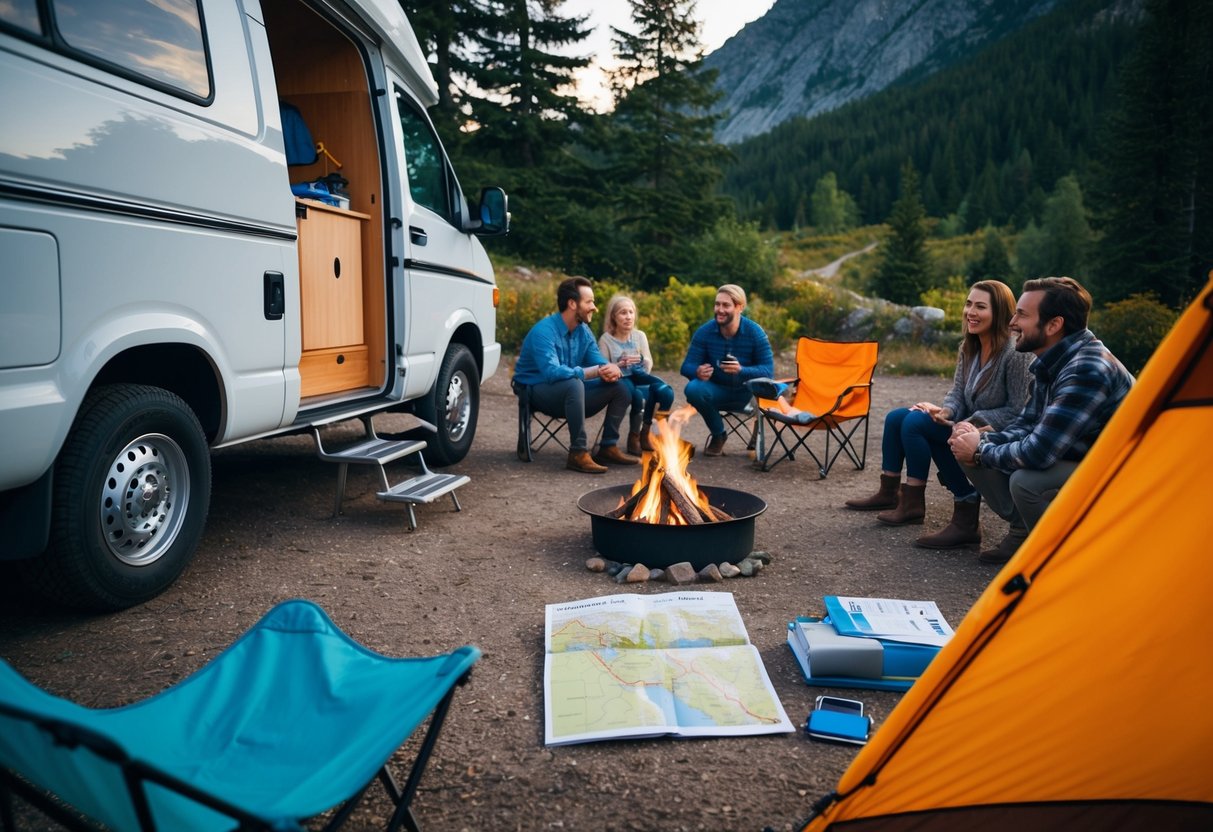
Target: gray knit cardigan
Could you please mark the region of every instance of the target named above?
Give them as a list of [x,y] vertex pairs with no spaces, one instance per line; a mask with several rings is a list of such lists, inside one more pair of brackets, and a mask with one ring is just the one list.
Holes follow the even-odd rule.
[[959,350],[953,386],[941,405],[951,411],[953,421],[974,420],[983,421],[996,430],[1006,427],[1020,412],[1028,401],[1032,376],[1028,369],[1036,357],[1033,353],[1015,352],[1014,339],[1008,339],[999,355],[992,359],[992,365],[985,372],[993,374],[981,390],[973,395],[968,382],[970,373],[974,371],[972,363],[966,360],[962,344]]

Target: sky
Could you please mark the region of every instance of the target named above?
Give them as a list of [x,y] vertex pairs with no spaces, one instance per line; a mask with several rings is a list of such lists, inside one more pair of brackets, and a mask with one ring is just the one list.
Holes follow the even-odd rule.
[[[577,80],[581,97],[601,111],[609,109],[611,101],[603,71],[612,61],[610,26],[631,30],[630,7],[627,0],[567,0],[560,8],[561,14],[568,16],[590,15],[589,24],[595,29],[589,37],[579,45],[576,54],[592,54],[596,62]],[[701,32],[705,54],[712,52],[746,24],[764,15],[773,4],[775,0],[696,0],[696,13],[702,24]]]

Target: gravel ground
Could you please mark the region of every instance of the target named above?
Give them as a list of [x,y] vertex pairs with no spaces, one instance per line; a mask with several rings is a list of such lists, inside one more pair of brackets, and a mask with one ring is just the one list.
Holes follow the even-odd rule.
[[[418,508],[419,528],[409,533],[403,507],[377,502],[371,471],[352,470],[344,515],[331,517],[335,469],[316,460],[309,437],[266,440],[215,453],[212,512],[202,544],[190,569],[169,591],[146,605],[108,616],[85,616],[40,604],[23,593],[8,571],[0,572],[0,655],[36,683],[89,706],[118,706],[159,691],[207,662],[279,600],[302,596],[316,601],[357,640],[388,655],[432,654],[470,642],[484,650],[469,686],[460,690],[415,805],[420,822],[429,830],[498,829],[668,830],[795,829],[815,799],[831,790],[856,750],[812,741],[800,733],[746,738],[629,740],[547,748],[543,742],[543,633],[545,604],[628,591],[657,594],[673,589],[667,582],[620,586],[583,565],[593,555],[588,518],[574,506],[583,492],[635,479],[636,468],[615,467],[600,477],[566,471],[562,451],[545,447],[528,466],[515,459],[516,406],[505,369],[485,384],[475,449],[456,469],[472,479],[459,493],[464,511],[456,513],[448,499]],[[695,457],[690,471],[701,483],[750,490],[770,505],[756,523],[756,548],[772,553],[773,563],[756,576],[695,588],[732,593],[790,719],[800,726],[820,689],[806,686],[784,641],[786,621],[799,614],[821,613],[825,594],[934,599],[955,627],[997,570],[977,563],[974,551],[939,553],[910,546],[924,527],[882,528],[871,515],[841,510],[843,500],[868,493],[877,484],[881,425],[886,409],[925,399],[940,401],[949,383],[939,378],[877,376],[866,472],[841,459],[824,481],[803,457],[766,473],[755,471],[735,438],[722,458]],[[878,727],[898,701],[897,693],[841,690],[839,695],[863,698]],[[946,492],[934,482],[928,487],[928,531],[945,525],[952,509]],[[386,811],[376,789],[351,828],[367,828]],[[988,538],[1001,537],[1003,525],[983,508]],[[687,437],[702,446],[707,431],[695,419]],[[385,431],[407,427],[407,416],[376,422]],[[680,392],[683,381],[665,374]]]

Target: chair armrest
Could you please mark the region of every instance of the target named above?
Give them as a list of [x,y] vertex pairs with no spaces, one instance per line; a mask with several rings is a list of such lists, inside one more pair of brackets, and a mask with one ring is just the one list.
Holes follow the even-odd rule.
[[870,389],[872,385],[871,382],[849,385],[839,394],[834,404],[827,413],[822,414],[823,417],[835,413],[852,393],[857,390],[864,389]]

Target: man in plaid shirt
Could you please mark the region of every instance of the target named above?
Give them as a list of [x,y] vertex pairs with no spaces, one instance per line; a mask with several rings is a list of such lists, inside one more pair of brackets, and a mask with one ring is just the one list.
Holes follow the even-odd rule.
[[1017,419],[1001,431],[983,431],[964,421],[955,426],[950,442],[951,450],[989,506],[1011,525],[1008,533],[996,548],[981,551],[978,559],[987,563],[1003,563],[1010,559],[1091,447],[1133,384],[1134,378],[1087,327],[1092,297],[1077,281],[1068,277],[1050,277],[1026,281],[1009,328],[1017,335],[1016,350],[1038,356],[1029,369],[1034,377],[1033,395]]

